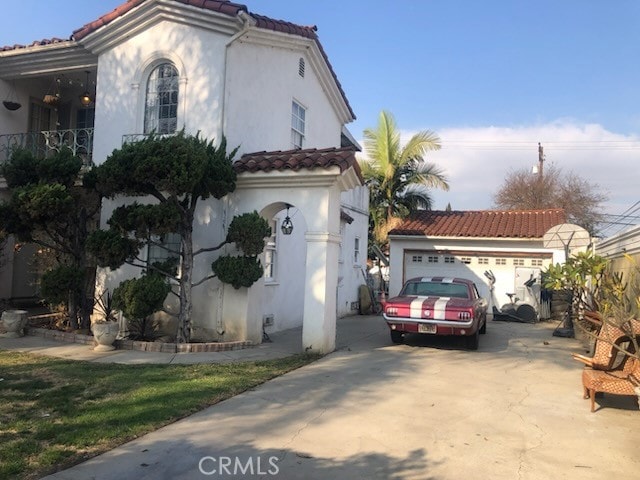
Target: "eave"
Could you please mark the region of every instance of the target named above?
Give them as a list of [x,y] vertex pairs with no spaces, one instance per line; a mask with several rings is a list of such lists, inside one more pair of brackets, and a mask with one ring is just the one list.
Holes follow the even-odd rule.
[[131,37],[162,21],[169,21],[199,28],[230,36],[238,32],[243,27],[243,22],[240,17],[234,17],[192,6],[173,2],[169,0],[159,0],[155,2],[144,2],[131,10],[121,17],[117,18],[93,32],[87,35],[78,41],[94,54],[99,54],[114,47]]
[[70,40],[48,45],[42,45],[27,47],[16,50],[11,50],[0,52],[0,78],[7,80],[40,76],[49,73],[56,73],[93,68],[97,67],[97,56],[88,51],[81,45],[74,41]]

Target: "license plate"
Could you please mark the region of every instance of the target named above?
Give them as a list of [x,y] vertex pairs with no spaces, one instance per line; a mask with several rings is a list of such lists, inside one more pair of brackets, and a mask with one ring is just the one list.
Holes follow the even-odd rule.
[[434,324],[418,324],[418,333],[420,333],[435,334],[437,330],[437,326]]

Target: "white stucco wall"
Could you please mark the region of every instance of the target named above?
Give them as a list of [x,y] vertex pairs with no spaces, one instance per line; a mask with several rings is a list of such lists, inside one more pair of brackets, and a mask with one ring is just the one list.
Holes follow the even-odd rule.
[[[310,61],[302,51],[292,50],[248,43],[241,38],[233,43],[228,50],[224,130],[231,146],[240,145],[240,153],[291,149],[291,112],[292,100],[296,101],[306,109],[305,139],[302,148],[340,147],[342,125],[328,101]],[[299,58],[305,59],[305,74],[302,78],[298,73]]]
[[[358,301],[358,286],[366,282],[361,271],[366,273],[368,222],[369,217],[368,206],[369,196],[367,187],[357,187],[341,194],[341,209],[354,219],[351,224],[343,222],[341,229],[343,234],[339,267],[337,299],[337,316],[342,317],[357,314],[358,310],[352,309],[352,305]],[[357,262],[354,257],[355,238],[359,239],[359,253]]]
[[123,135],[143,133],[144,121],[144,102],[146,91],[146,79],[152,67],[165,60],[171,60],[180,74],[178,129],[185,128],[188,133],[195,134],[199,131],[204,138],[213,139],[220,138],[221,128],[226,35],[172,22],[163,22],[154,25],[100,55],[98,65],[95,126],[94,161],[100,165],[113,149],[121,146]]

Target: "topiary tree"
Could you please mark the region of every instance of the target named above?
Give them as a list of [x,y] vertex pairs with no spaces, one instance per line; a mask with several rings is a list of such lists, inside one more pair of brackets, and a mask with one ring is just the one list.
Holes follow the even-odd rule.
[[[125,263],[151,270],[178,284],[179,305],[177,342],[189,342],[191,333],[192,288],[218,276],[235,287],[250,286],[260,277],[262,269],[256,256],[264,250],[265,240],[271,233],[268,223],[255,212],[238,216],[231,221],[226,238],[218,245],[194,251],[192,241],[194,216],[198,202],[211,197],[220,199],[235,189],[236,174],[232,166],[232,159],[237,149],[227,155],[225,138],[218,146],[197,136],[186,135],[183,131],[174,136],[165,137],[150,136],[142,141],[125,145],[111,154],[104,163],[95,169],[91,181],[97,190],[106,197],[113,198],[119,195],[154,198],[154,203],[134,203],[116,208],[108,222],[110,229],[93,232],[88,243],[89,250],[94,254],[100,266],[116,269]],[[241,254],[214,263],[212,274],[197,280],[193,279],[193,266],[195,257],[206,252],[216,251],[234,242]],[[168,256],[179,260],[179,275],[174,268],[157,264],[148,265],[139,256],[140,248],[151,245],[168,251]],[[172,249],[161,241],[169,234],[179,234],[180,247]]]
[[69,148],[64,149],[45,158],[37,158],[29,151],[21,149],[14,150],[9,160],[0,170],[6,181],[11,194],[10,200],[0,204],[0,229],[7,234],[13,234],[18,241],[34,243],[53,253],[57,265],[43,275],[41,289],[42,297],[51,303],[64,303],[67,308],[71,329],[88,328],[92,306],[95,265],[85,252],[86,239],[96,219],[100,206],[100,198],[95,189],[80,183],[82,164],[81,159],[74,156]]

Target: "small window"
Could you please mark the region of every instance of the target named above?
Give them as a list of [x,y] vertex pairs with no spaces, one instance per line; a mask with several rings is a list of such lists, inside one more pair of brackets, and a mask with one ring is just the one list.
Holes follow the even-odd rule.
[[272,234],[267,241],[265,246],[264,265],[264,277],[266,281],[274,281],[276,277],[277,244],[277,220],[273,219],[270,223],[270,226]]
[[460,260],[461,263],[466,264],[471,264],[472,260],[471,257],[461,257]]
[[449,256],[445,256],[444,259],[444,263],[447,264],[454,264],[455,262],[455,257]]
[[299,76],[304,78],[305,74],[305,62],[304,58],[300,58],[299,61],[299,66],[298,70]]
[[481,265],[487,265],[489,264],[489,260],[490,259],[481,257],[482,258],[478,258],[478,264]]
[[498,265],[506,265],[506,263],[507,263],[505,258],[496,258],[495,260],[495,264]]
[[291,144],[294,149],[300,149],[303,147],[305,135],[306,111],[300,104],[293,100],[292,105],[291,134]]
[[354,240],[354,263],[358,263],[360,259],[360,239],[361,238],[357,237]]
[[428,256],[427,258],[427,262],[430,263],[438,263],[439,261],[439,257],[437,256]]
[[524,266],[524,263],[525,265],[524,259],[515,258],[517,259],[513,259],[513,265],[516,266]]
[[532,259],[531,262],[531,266],[536,267],[542,267],[543,265],[543,260],[541,259]]
[[415,263],[422,263],[423,259],[423,257],[419,255],[416,255],[412,256],[412,262]]

